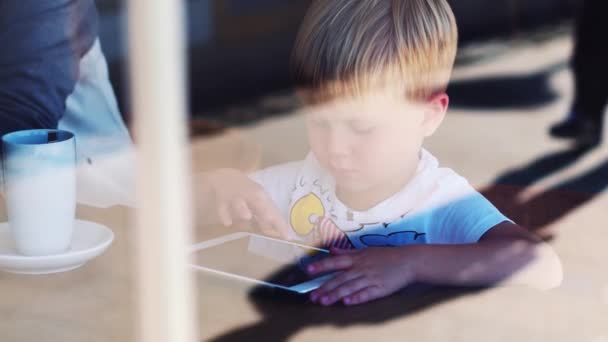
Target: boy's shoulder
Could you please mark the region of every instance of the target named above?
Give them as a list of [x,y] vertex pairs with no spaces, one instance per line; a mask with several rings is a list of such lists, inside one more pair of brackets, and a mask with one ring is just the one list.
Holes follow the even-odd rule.
[[449,201],[468,194],[475,191],[466,178],[462,176],[452,169],[448,167],[441,166],[437,158],[424,148],[421,152],[418,180],[420,182],[429,183],[427,187],[430,193],[430,197],[435,201]]
[[419,188],[417,199],[417,206],[410,212],[425,216],[430,215],[435,218],[444,217],[442,218],[454,219],[459,216],[463,215],[467,216],[474,212],[493,212],[497,209],[479,192],[471,185],[467,179],[459,174],[451,168],[440,166],[438,161],[430,152],[423,150],[421,158],[422,168],[413,182],[417,182],[423,185],[410,184],[410,186]]

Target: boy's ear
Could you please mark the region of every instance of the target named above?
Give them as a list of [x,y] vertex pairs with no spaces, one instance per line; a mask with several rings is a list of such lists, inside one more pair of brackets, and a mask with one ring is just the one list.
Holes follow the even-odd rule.
[[307,89],[299,87],[298,86],[295,90],[295,92],[296,96],[300,97],[304,97],[309,96],[309,91]]
[[295,90],[295,93],[298,99],[301,103],[306,104],[312,103],[312,93],[309,89],[301,87],[297,87]]
[[445,93],[440,93],[432,96],[427,102],[425,109],[423,124],[424,136],[427,137],[431,136],[435,132],[442,122],[444,118],[448,108],[449,102],[449,96]]

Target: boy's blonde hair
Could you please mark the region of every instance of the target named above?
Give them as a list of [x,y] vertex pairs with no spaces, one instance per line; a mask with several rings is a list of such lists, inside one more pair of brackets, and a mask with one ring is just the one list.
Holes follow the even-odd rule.
[[458,36],[456,22],[452,11],[446,0],[313,0],[312,6],[307,13],[297,37],[292,58],[292,67],[298,87],[304,88],[307,100],[317,102],[343,96],[359,96],[367,92],[387,88],[395,90],[412,100],[425,100],[435,93],[443,91],[447,88],[456,53]]

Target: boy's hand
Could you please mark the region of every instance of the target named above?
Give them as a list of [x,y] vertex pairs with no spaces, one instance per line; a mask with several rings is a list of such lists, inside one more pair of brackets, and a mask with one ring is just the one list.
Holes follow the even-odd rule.
[[216,209],[218,217],[221,223],[226,226],[231,226],[235,220],[242,220],[249,221],[253,219],[257,222],[261,230],[266,234],[273,236],[288,239],[288,225],[268,194],[264,190],[260,185],[250,179],[244,174],[238,170],[226,169],[222,169],[206,174],[204,178],[205,187],[215,198]]
[[311,274],[315,274],[334,271],[343,271],[325,283],[319,288],[311,293],[310,297],[313,302],[329,306],[341,300],[345,305],[356,305],[387,296],[414,282],[415,278],[413,267],[413,261],[407,257],[407,248],[395,248],[386,247],[382,248],[371,248],[363,250],[344,250],[331,248],[331,252],[334,256],[309,265],[307,271]]

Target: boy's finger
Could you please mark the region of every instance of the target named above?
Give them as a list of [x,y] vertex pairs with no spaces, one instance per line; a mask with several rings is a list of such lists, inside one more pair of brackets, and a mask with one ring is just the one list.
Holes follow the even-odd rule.
[[279,215],[275,216],[271,219],[270,226],[284,239],[289,239],[288,226],[287,222]]
[[283,218],[278,208],[274,205],[270,199],[267,200],[251,202],[248,202],[250,208],[254,210],[254,214],[257,220],[261,225],[265,225],[279,233],[283,238],[288,238],[288,224]]
[[256,220],[259,227],[261,231],[265,234],[276,238],[288,240],[289,238],[288,234],[285,234],[283,229],[279,228],[275,224],[270,221],[263,219],[258,219],[256,216]]
[[368,288],[370,285],[369,279],[365,277],[360,277],[349,281],[342,284],[322,297],[319,300],[322,305],[331,305],[340,300],[360,291],[363,289]]
[[376,286],[370,286],[350,295],[343,298],[343,303],[346,305],[356,305],[365,303],[375,299],[377,299],[383,296],[380,288]]
[[228,205],[224,203],[219,203],[217,206],[217,213],[221,223],[225,226],[231,226],[232,224],[232,220],[228,207]]
[[347,269],[353,266],[353,258],[349,255],[342,255],[328,258],[308,265],[307,270],[309,274],[314,274],[332,271],[335,271]]
[[319,299],[325,296],[332,291],[342,285],[352,280],[360,277],[361,275],[360,273],[351,271],[347,271],[338,275],[327,281],[321,286],[311,294],[311,299],[314,303]]
[[253,217],[252,213],[247,204],[243,199],[236,199],[232,201],[232,206],[233,212],[235,212],[236,213],[238,217],[244,220],[251,220]]
[[267,224],[261,223],[256,219],[258,222],[259,227],[262,232],[263,233],[271,237],[278,238],[282,238],[281,234],[278,232],[273,228],[272,228]]
[[266,235],[277,238],[283,239],[287,239],[287,237],[283,235],[281,231],[273,226],[276,226],[272,221],[271,217],[260,216],[256,213],[257,214],[253,214],[253,217],[257,223],[258,228]]

